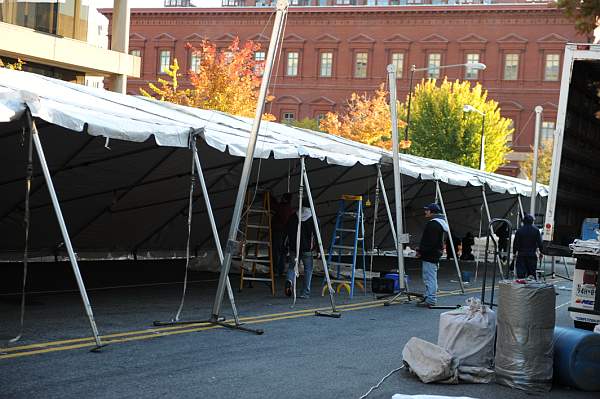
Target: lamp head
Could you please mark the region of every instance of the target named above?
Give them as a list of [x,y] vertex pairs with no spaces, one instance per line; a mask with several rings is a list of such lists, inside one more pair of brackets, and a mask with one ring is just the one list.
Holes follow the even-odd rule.
[[463,112],[465,112],[466,113],[475,111],[475,108],[473,106],[469,105],[464,105],[463,108]]
[[468,67],[475,70],[484,70],[486,69],[486,65],[482,63],[478,62],[470,62],[465,65]]

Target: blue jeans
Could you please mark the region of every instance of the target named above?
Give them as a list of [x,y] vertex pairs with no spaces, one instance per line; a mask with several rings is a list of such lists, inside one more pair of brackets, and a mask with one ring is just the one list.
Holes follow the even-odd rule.
[[[302,252],[300,255],[300,259],[304,266],[304,275],[303,290],[301,294],[302,295],[310,296],[310,292],[312,276],[313,268],[313,259],[312,252],[311,251],[307,252]],[[288,270],[287,279],[294,282],[294,268],[292,264],[290,264]]]
[[422,278],[425,285],[425,292],[424,296],[426,304],[435,305],[437,301],[437,290],[438,286],[437,281],[437,273],[438,265],[434,263],[429,262],[422,260]]

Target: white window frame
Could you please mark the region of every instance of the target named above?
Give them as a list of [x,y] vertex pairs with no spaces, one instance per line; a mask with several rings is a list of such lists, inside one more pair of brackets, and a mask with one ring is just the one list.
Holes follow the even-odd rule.
[[300,53],[297,51],[291,51],[287,53],[286,60],[286,76],[293,77],[297,77],[299,73],[299,63]]
[[[171,65],[171,50],[165,49],[161,49],[159,52],[159,73],[165,74],[167,70],[168,72]],[[164,56],[166,53],[167,57]],[[165,66],[166,63],[166,68]]]
[[429,53],[428,55],[427,70],[427,74],[428,78],[437,79],[440,77],[440,72],[442,53]]
[[368,69],[369,53],[366,51],[356,51],[354,59],[354,78],[364,79],[368,77]]
[[[465,79],[468,80],[477,80],[479,77],[479,71],[476,69],[471,67],[467,67],[465,70]],[[467,53],[466,56],[466,63],[479,63],[480,61],[480,54],[478,53]]]
[[319,77],[323,77],[328,78],[333,76],[333,51],[322,51],[319,56]]
[[549,53],[545,54],[544,67],[544,81],[559,81],[560,77],[560,54],[556,53]]
[[505,53],[504,57],[503,80],[509,81],[513,81],[518,80],[519,75],[519,71],[520,53]]
[[404,60],[404,52],[392,52],[391,57],[391,64],[395,65],[396,69],[396,75],[397,79],[398,79],[402,78],[403,74]]

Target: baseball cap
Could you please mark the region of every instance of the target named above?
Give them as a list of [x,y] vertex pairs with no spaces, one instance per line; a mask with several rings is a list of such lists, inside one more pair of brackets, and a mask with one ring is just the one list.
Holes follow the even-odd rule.
[[439,205],[435,203],[432,203],[424,207],[425,210],[429,210],[430,211],[433,213],[442,213],[442,210]]

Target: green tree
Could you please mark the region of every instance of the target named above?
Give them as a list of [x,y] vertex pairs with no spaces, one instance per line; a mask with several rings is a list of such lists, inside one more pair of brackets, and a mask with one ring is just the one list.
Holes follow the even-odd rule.
[[[511,120],[501,116],[497,102],[487,99],[487,93],[479,83],[472,87],[470,82],[450,82],[444,79],[439,86],[432,80],[423,81],[415,87],[412,100],[409,133],[409,140],[411,141],[410,154],[436,159],[442,159],[473,168],[478,168],[482,126],[482,116],[476,112],[466,113],[463,110],[464,105],[470,105],[485,114],[485,161],[486,171],[492,172],[505,163],[505,156],[511,151],[506,140],[513,131],[510,127]],[[405,121],[408,100],[401,105],[399,112],[401,118]]]
[[600,2],[597,0],[557,0],[556,4],[558,8],[562,9],[567,17],[571,18],[575,23],[575,29],[582,34],[588,36],[588,38],[593,37],[593,32],[598,23],[598,18],[600,15]]
[[[549,184],[552,163],[553,147],[553,139],[547,139],[542,142],[538,155],[537,182],[544,184]],[[521,169],[527,178],[532,179],[532,172],[534,155],[532,151],[525,161],[521,161]]]
[[293,120],[289,122],[285,123],[289,125],[300,128],[312,130],[316,131],[320,131],[321,129],[319,125],[319,120],[306,117],[300,120]]

